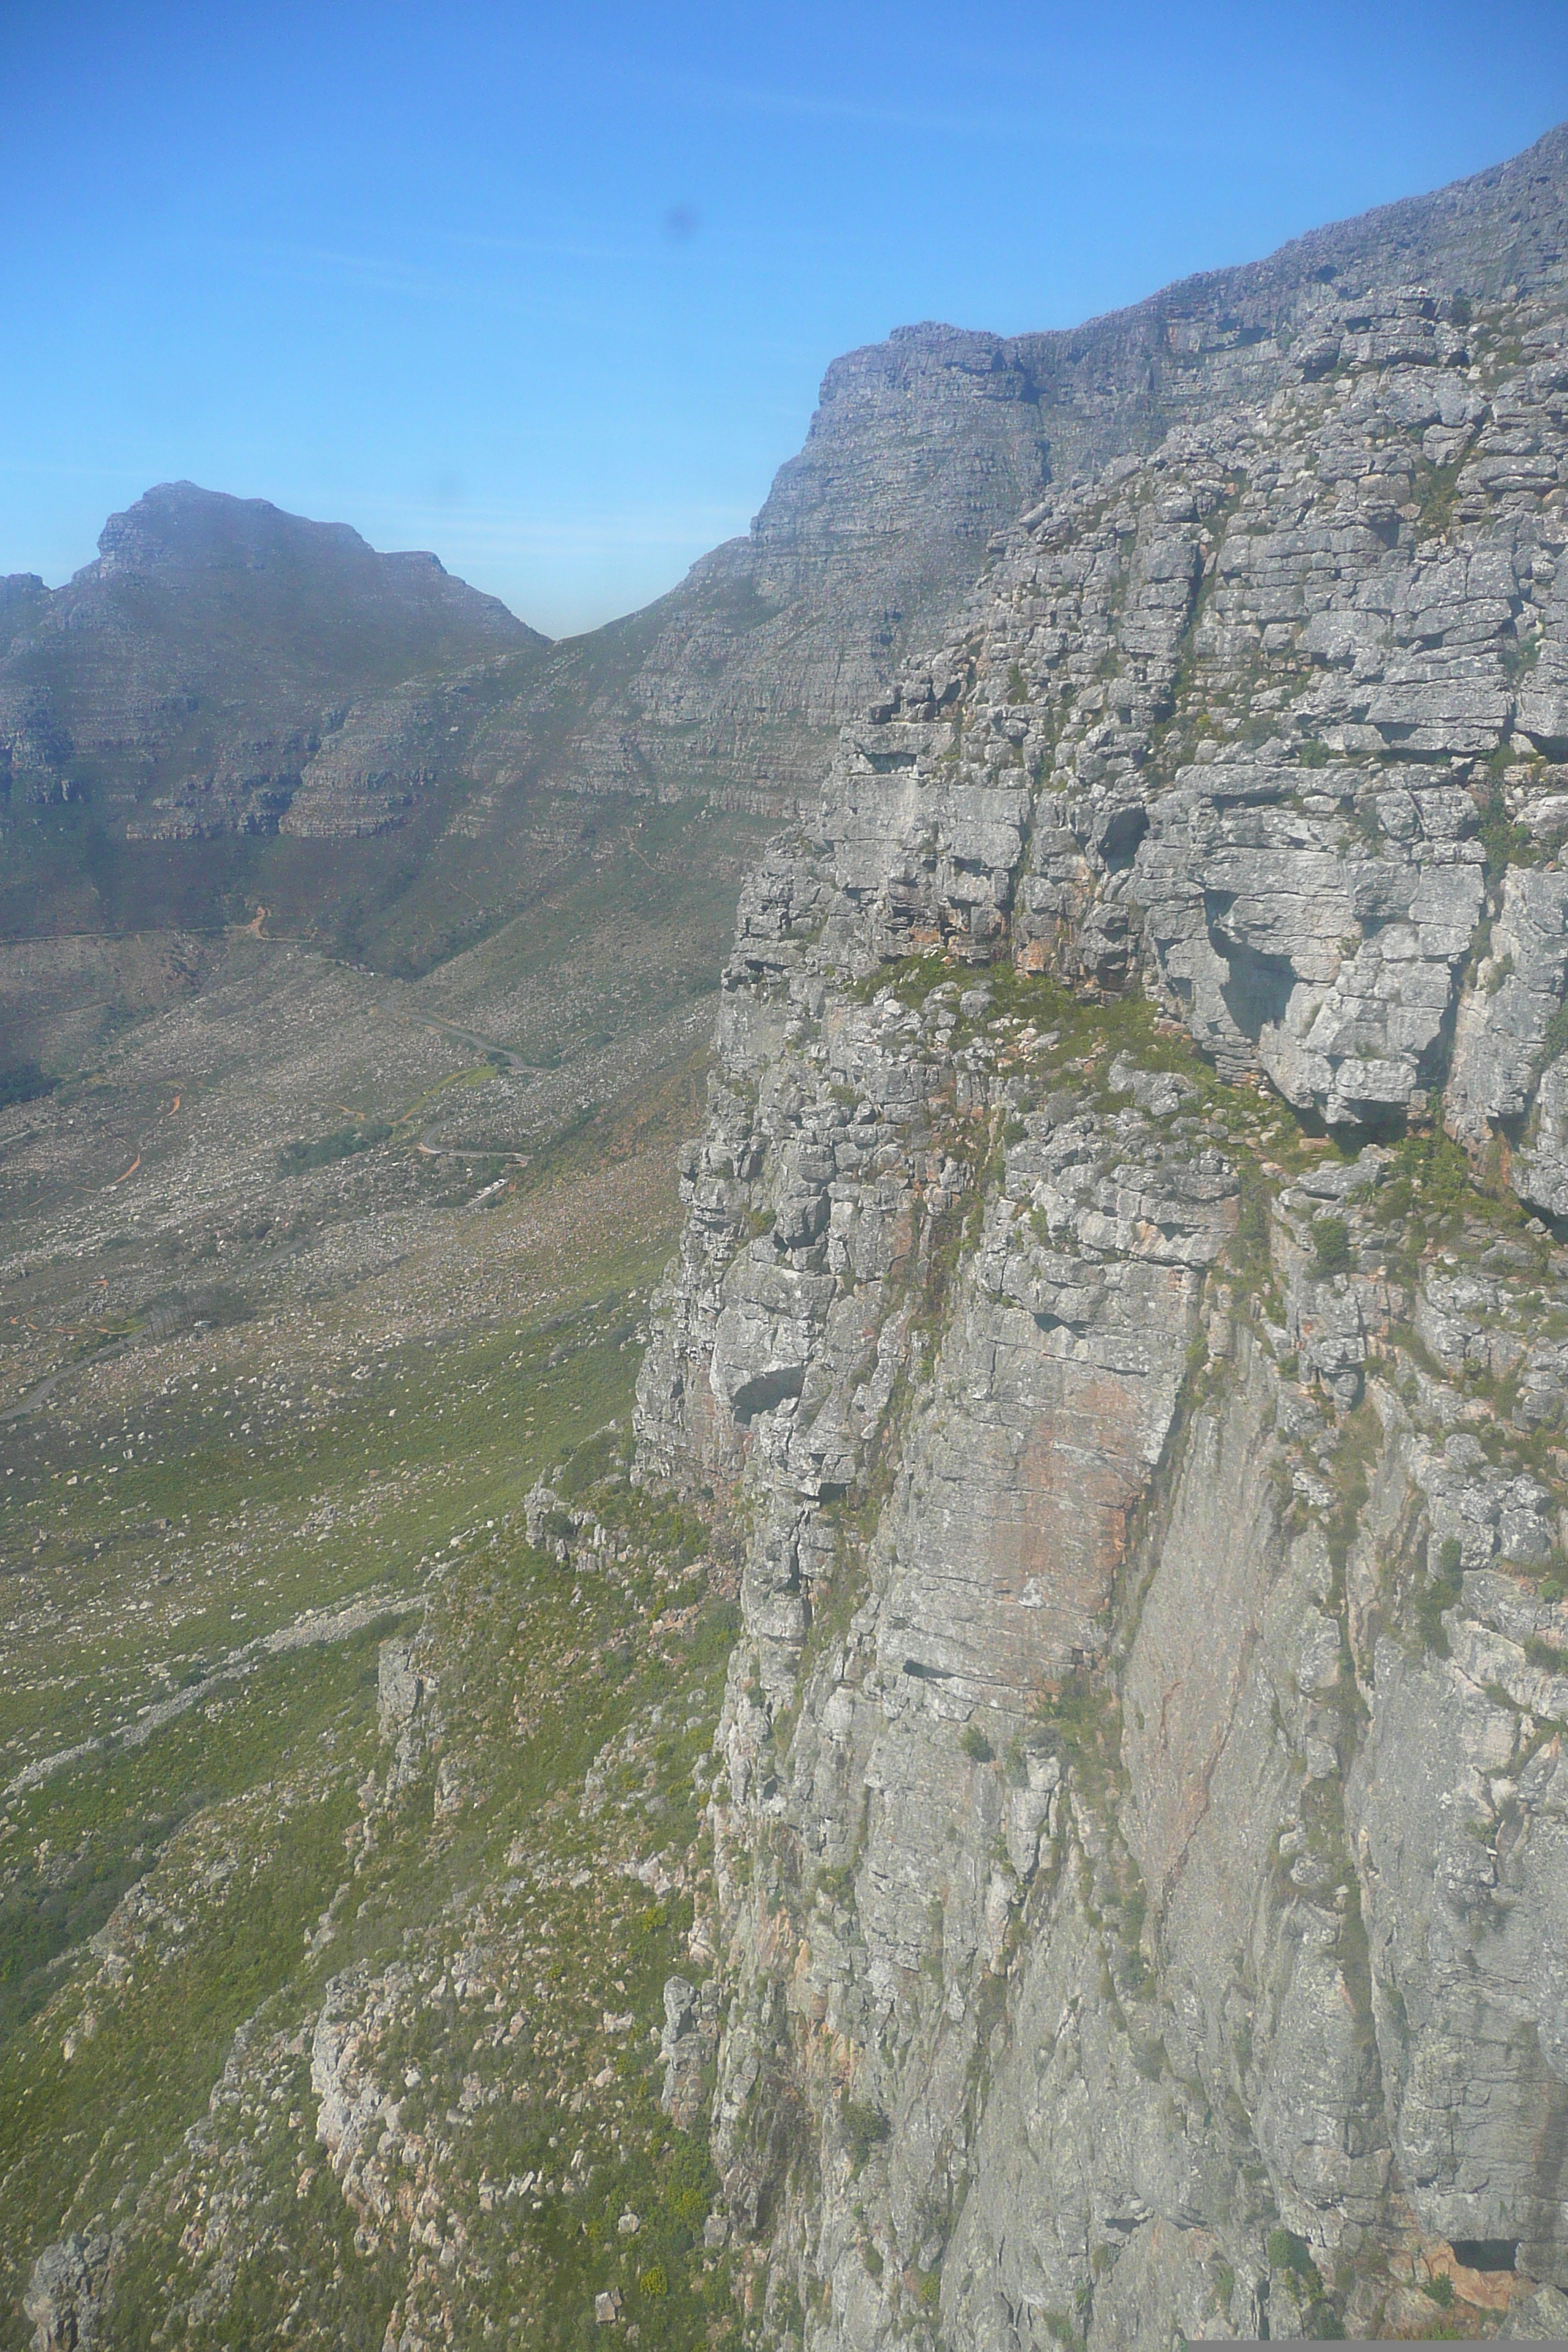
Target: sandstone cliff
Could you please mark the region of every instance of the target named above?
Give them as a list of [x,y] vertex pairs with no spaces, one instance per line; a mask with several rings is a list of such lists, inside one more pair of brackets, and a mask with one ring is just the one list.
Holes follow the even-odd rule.
[[1252,398],[1042,500],[1009,531],[959,631],[844,733],[819,818],[780,841],[742,898],[707,1133],[685,1160],[688,1232],[639,1389],[639,1475],[713,1489],[743,1546],[744,1638],[731,1665],[713,1809],[726,2019],[710,2121],[732,2217],[770,2250],[767,2332],[808,2346],[1162,2346],[1186,2336],[1422,2333],[1448,2307],[1470,2333],[1544,2332],[1568,2276],[1563,1733],[1568,1712],[1563,1248],[1568,753],[1568,318],[1558,292],[1490,301],[1411,281],[1316,298],[1314,337]]
[[[1045,347],[929,331],[845,363],[753,542],[595,641],[471,661],[458,677],[391,670],[322,742],[277,843],[300,856],[348,834],[418,844],[436,807],[475,873],[497,864],[487,810],[553,778],[557,810],[587,789],[737,797],[803,772],[811,733],[850,707],[819,812],[782,836],[744,890],[704,1136],[687,1150],[686,1233],[641,1375],[634,1484],[605,1390],[552,1310],[485,1360],[510,1402],[550,1403],[527,1503],[497,1466],[458,1472],[442,1537],[397,1538],[425,1608],[382,1652],[378,1706],[345,1685],[319,1733],[288,1742],[276,1778],[202,1811],[49,1964],[42,2006],[12,2042],[0,2338],[1165,2347],[1184,2336],[1562,2336],[1568,2322],[1563,1737],[1568,1720],[1568,321],[1555,224],[1563,147]],[[441,1422],[471,1375],[367,1376],[353,1451],[381,1465],[405,1376]],[[51,1899],[90,1860],[62,1769],[59,1853],[42,1815],[11,1848]],[[216,1412],[214,1336],[186,1357],[192,1420],[122,1402],[117,1427],[144,1446]],[[861,658],[856,585],[925,566],[876,658]],[[331,1160],[313,1203],[364,1245],[363,1154]],[[789,672],[783,614],[836,580],[833,630]],[[232,1387],[245,1444],[305,1399]],[[0,598],[0,628],[38,629],[47,592],[24,580]],[[249,1578],[248,1455],[221,1573]],[[458,1210],[510,1323],[511,1266]],[[237,1158],[227,1232],[266,1238]],[[594,1314],[611,1361],[629,1368],[637,1321]],[[345,1029],[370,1017],[360,973],[333,975]],[[212,1555],[170,1529],[171,1565],[206,1583]],[[954,503],[921,471],[942,415]],[[265,1990],[229,1979],[264,1918]],[[120,1247],[113,1176],[92,1178],[105,1247]],[[542,1249],[575,1267],[575,1220]]]
[[1268,396],[1292,369],[1325,367],[1342,300],[1401,281],[1477,298],[1563,282],[1568,248],[1565,195],[1568,131],[1556,130],[1519,159],[1449,188],[1311,233],[1261,262],[1190,278],[1135,306],[1069,331],[1003,338],[928,322],[840,359],[828,370],[805,448],[782,467],[750,533],[702,561],[680,588],[640,617],[639,659],[625,680],[606,677],[559,769],[593,778],[638,779],[650,789],[813,788],[835,726],[863,712],[872,688],[895,675],[905,654],[939,641],[959,609],[991,532],[1009,522],[1046,482],[1076,479],[1119,456],[1152,449],[1173,423]]

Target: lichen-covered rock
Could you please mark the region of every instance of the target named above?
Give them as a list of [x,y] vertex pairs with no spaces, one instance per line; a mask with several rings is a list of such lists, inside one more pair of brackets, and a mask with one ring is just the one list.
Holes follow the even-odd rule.
[[1413,288],[1322,306],[1335,362],[1295,361],[1264,405],[1173,431],[1149,458],[1049,496],[1001,540],[961,633],[843,734],[818,819],[773,850],[742,906],[705,1136],[683,1163],[689,1224],[639,1389],[637,1475],[713,1486],[742,1541],[745,1636],[731,1663],[711,1816],[732,1992],[710,2117],[731,2210],[796,2283],[815,2352],[915,2339],[993,2349],[1406,2329],[1441,2278],[1483,2335],[1533,2287],[1568,2284],[1568,2217],[1557,2176],[1564,2099],[1560,1728],[1568,1713],[1562,1421],[1568,1258],[1530,1208],[1555,1213],[1557,1034],[1568,952],[1551,810],[1566,782],[1524,678],[1554,677],[1564,627],[1554,583],[1568,532],[1568,326],[1545,299],[1481,313]]
[[1547,2285],[1523,2299],[1510,2312],[1507,2322],[1500,2334],[1500,2341],[1568,2341],[1568,2298],[1557,2289]]
[[113,2251],[111,2236],[102,2231],[90,2234],[77,2232],[45,2249],[33,2264],[23,2300],[24,2315],[33,2325],[35,2352],[92,2352],[106,2341],[100,2330],[104,2276]]

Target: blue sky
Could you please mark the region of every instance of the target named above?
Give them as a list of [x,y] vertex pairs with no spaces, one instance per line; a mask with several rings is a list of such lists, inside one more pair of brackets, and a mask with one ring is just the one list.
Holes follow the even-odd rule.
[[1304,228],[1501,161],[1568,113],[1568,8],[1562,0],[1280,5],[861,5],[419,6],[271,0],[261,8],[0,0],[0,117],[6,226],[0,247],[0,567],[60,580],[90,556],[103,517],[155,481],[181,477],[360,528],[378,547],[424,546],[552,635],[593,625],[660,593],[702,550],[747,526],[777,465],[801,444],[824,367],[836,353],[923,317],[1007,331],[1073,323],[1195,269],[1255,257]]

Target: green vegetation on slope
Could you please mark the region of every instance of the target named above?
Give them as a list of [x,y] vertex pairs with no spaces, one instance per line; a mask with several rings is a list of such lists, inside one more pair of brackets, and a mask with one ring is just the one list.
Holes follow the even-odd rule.
[[[28,2341],[18,2302],[33,2255],[70,2229],[115,2229],[114,2342],[185,2341],[380,2344],[390,2314],[448,2315],[454,2338],[550,2344],[591,2341],[594,2296],[613,2287],[648,2346],[704,2343],[728,2305],[726,2259],[700,2245],[715,2191],[705,2147],[659,2113],[654,2043],[664,1977],[683,1967],[701,1869],[693,1768],[711,1739],[734,1608],[709,1590],[700,1525],[635,1496],[623,1470],[640,1315],[673,1232],[674,1201],[628,1221],[609,1191],[550,1265],[552,1303],[514,1318],[424,1306],[405,1336],[357,1328],[353,1306],[324,1311],[307,1358],[286,1322],[184,1334],[111,1418],[22,1423],[12,1476],[0,1481],[0,1544],[27,1567],[9,1583],[0,1753],[8,1782],[0,1837],[0,2346]],[[423,2215],[457,2251],[446,2271],[415,2234],[374,2231],[316,2139],[310,2046],[323,2004],[409,1972],[423,1982],[387,2029]],[[533,1200],[585,1200],[579,1166],[663,1164],[665,1109],[646,1102],[546,1151],[507,1215],[528,1216]],[[439,1712],[395,1788],[377,1714],[376,1651],[387,1635],[416,1625]],[[538,1473],[563,1462],[571,1507],[599,1511],[619,1559],[591,1581],[526,1545],[521,1503]],[[473,1958],[476,1903],[486,1909],[483,1965],[523,2028],[497,2039],[491,2008],[454,1989]],[[252,1648],[296,1619],[363,1601],[369,1620],[279,1655]],[[601,1813],[584,1815],[583,1774],[609,1750]],[[26,1768],[82,1740],[101,1743],[26,1784]],[[180,1710],[134,1747],[118,1735],[171,1702]]]

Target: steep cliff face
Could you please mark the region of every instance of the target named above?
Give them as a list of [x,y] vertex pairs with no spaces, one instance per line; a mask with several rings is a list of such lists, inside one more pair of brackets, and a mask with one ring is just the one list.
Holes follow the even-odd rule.
[[928,322],[840,359],[828,370],[804,450],[782,467],[750,534],[704,558],[679,589],[638,618],[638,657],[624,678],[602,672],[588,724],[552,765],[587,783],[636,780],[645,788],[812,792],[838,723],[862,716],[873,689],[895,677],[908,654],[941,641],[953,623],[991,533],[1009,524],[1047,481],[1068,482],[1127,454],[1149,452],[1173,425],[1267,398],[1291,372],[1329,369],[1349,302],[1399,282],[1474,299],[1561,285],[1568,264],[1568,131],[1557,130],[1520,158],[1464,183],[1310,234],[1264,261],[1188,278],[1137,305],[1069,331],[1001,338]]
[[[658,1215],[597,1123],[515,1203],[445,1186],[458,1238],[383,1210],[413,1161],[462,1164],[524,1140],[512,1074],[474,1076],[479,1006],[516,1004],[518,1056],[573,1043],[602,966],[625,982],[646,1052],[676,874],[716,867],[742,815],[629,839],[527,959],[423,1000],[417,1063],[388,1051],[377,1087],[416,1151],[373,1178],[337,1123],[388,1010],[363,972],[334,972],[330,1002],[286,947],[265,1002],[336,1029],[233,1078],[252,940],[209,1018],[150,1028],[111,1117],[78,1122],[81,1096],[11,1112],[17,1180],[94,1202],[15,1282],[30,1409],[88,1331],[100,1476],[65,1492],[15,1419],[10,1540],[32,1615],[14,1675],[6,1899],[26,1971],[5,1998],[0,2341],[1169,2347],[1178,2336],[1568,2333],[1563,1724],[1568,1721],[1568,358],[1551,220],[1553,143],[1463,190],[1309,243],[1286,272],[1302,317],[1273,339],[1215,310],[1164,387],[1207,386],[1170,432],[1123,370],[1160,339],[1125,319],[1083,352],[1085,401],[1122,454],[1055,482],[992,549],[993,567],[931,656],[877,681],[841,739],[824,804],[748,885],[727,977],[710,1121],[687,1156],[679,1269],[657,1319],[629,1465],[621,1419]],[[456,812],[434,792],[456,893],[500,865],[508,778],[599,786],[571,746],[617,741],[664,615],[596,642],[394,678],[346,717],[290,799],[278,851],[402,813],[405,740],[435,771],[487,747]],[[1030,495],[1043,398],[1016,348],[921,333],[838,370],[805,463],[783,486],[768,574],[835,514],[874,519],[902,402],[992,421],[945,445],[976,531],[983,499]],[[213,1286],[163,1288],[189,1236],[289,1314],[187,1325]],[[205,950],[80,953],[121,1001],[175,1002]],[[185,1091],[218,1101],[220,1196],[181,1176]],[[299,1576],[360,1597],[274,1659]],[[729,555],[703,576],[755,644],[783,644]],[[367,1617],[419,1602],[383,1653],[307,1672],[310,1647],[368,1638]],[[329,1149],[255,1178],[270,1103]],[[552,804],[557,872],[596,856],[575,794]],[[0,632],[38,629],[47,594],[25,580],[0,595]],[[675,789],[636,743],[604,776]],[[837,574],[847,597],[881,543],[868,526]],[[56,1580],[104,1551],[83,1615]],[[323,1340],[329,1276],[363,1303]]]
[[779,842],[742,897],[707,1135],[686,1156],[687,1235],[638,1391],[639,1475],[711,1488],[743,1546],[744,1637],[731,1665],[713,1811],[726,2014],[710,2123],[732,2218],[770,2251],[763,2333],[808,2346],[1167,2346],[1175,2336],[1423,2333],[1447,2306],[1470,2334],[1543,2331],[1568,2281],[1564,1765],[1563,1170],[1568,623],[1557,582],[1568,530],[1568,321],[1558,296],[1463,300],[1410,283],[1321,296],[1314,338],[1268,392],[1042,501],[1007,533],[959,632],[844,732],[817,821]]

